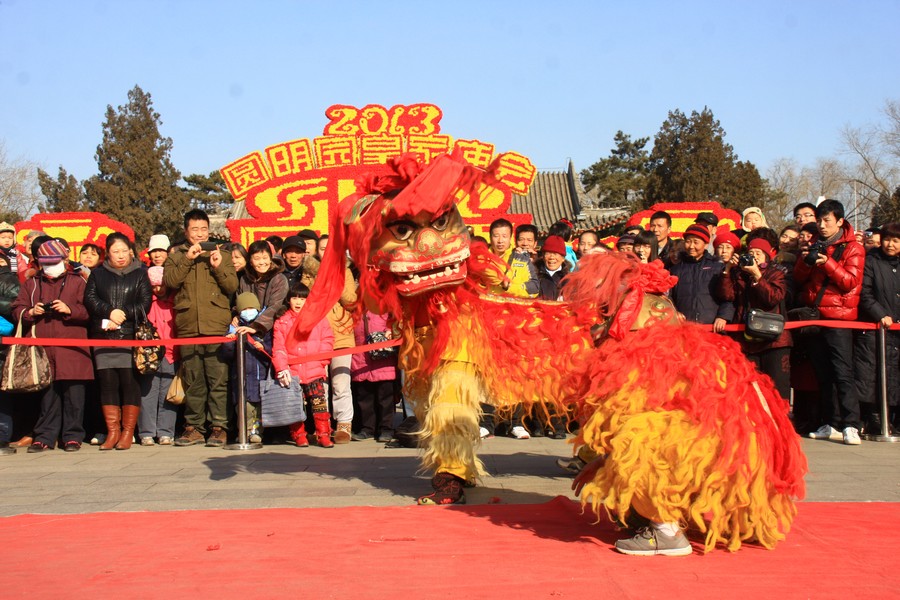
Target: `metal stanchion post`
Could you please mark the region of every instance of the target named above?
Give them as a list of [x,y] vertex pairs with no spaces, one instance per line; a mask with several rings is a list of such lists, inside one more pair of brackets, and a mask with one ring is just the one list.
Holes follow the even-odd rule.
[[900,437],[890,435],[890,426],[887,387],[886,343],[887,331],[886,327],[880,326],[877,330],[877,343],[878,349],[877,354],[879,362],[879,373],[880,409],[882,424],[882,431],[880,435],[874,434],[869,434],[863,435],[865,439],[870,441],[887,442],[900,442]]
[[260,443],[248,443],[245,388],[245,357],[244,353],[245,343],[245,334],[241,333],[236,337],[236,353],[235,357],[237,370],[237,421],[238,439],[237,443],[226,445],[223,449],[230,450],[247,450],[260,449],[264,446]]

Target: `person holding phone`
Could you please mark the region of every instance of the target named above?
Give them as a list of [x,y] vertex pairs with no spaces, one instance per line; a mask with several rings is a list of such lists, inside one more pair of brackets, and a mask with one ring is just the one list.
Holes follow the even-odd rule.
[[[231,322],[231,299],[239,286],[230,251],[222,251],[217,244],[209,241],[209,217],[203,210],[190,210],[184,217],[185,243],[169,255],[164,266],[164,286],[174,291],[175,329],[178,338],[225,335]],[[227,386],[229,374],[228,364],[221,359],[218,351],[221,344],[195,345],[181,345],[185,397],[185,431],[175,442],[175,446],[187,446],[205,443],[209,446],[224,446],[227,436]],[[207,440],[207,413],[210,417],[211,432]]]

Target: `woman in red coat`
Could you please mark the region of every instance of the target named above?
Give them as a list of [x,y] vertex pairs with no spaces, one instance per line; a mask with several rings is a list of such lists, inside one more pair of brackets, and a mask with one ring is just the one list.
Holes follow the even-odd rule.
[[[23,320],[23,328],[30,328],[34,323],[37,337],[87,339],[88,312],[83,303],[85,280],[73,271],[68,261],[68,248],[62,239],[53,238],[41,244],[35,254],[40,272],[24,282],[13,305],[13,317]],[[85,382],[93,379],[94,375],[90,351],[87,347],[46,347],[54,383],[42,394],[40,414],[34,430],[34,441],[28,449],[30,453],[53,449],[60,435],[64,451],[78,451],[84,438],[83,419]]]
[[[753,265],[737,266],[738,256],[734,255],[726,267],[726,277],[720,278],[719,293],[723,300],[731,301],[735,308],[734,323],[743,324],[750,309],[758,309],[766,312],[782,314],[788,287],[785,269],[773,262],[776,251],[767,240],[760,237],[750,241],[748,253],[754,260]],[[782,397],[789,401],[790,395],[790,375],[789,358],[792,341],[790,331],[784,330],[778,338],[772,341],[751,339],[744,334],[739,334],[738,340],[748,359],[755,364],[758,370],[771,378]]]

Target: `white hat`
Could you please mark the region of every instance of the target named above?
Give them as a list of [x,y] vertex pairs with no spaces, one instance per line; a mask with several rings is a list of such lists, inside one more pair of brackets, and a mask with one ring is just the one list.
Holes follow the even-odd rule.
[[170,246],[170,242],[168,236],[164,234],[155,234],[150,237],[148,247],[148,252],[151,252],[155,250],[167,250]]

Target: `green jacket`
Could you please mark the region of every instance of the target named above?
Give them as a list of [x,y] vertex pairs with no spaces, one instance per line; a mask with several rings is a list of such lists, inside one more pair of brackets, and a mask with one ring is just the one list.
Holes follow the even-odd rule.
[[209,263],[209,254],[205,252],[192,261],[185,256],[190,246],[184,245],[169,255],[164,266],[164,284],[168,289],[176,291],[174,302],[176,332],[179,337],[212,336],[225,335],[232,318],[230,300],[238,288],[238,281],[230,252],[221,251],[222,261],[218,269],[213,269]]

